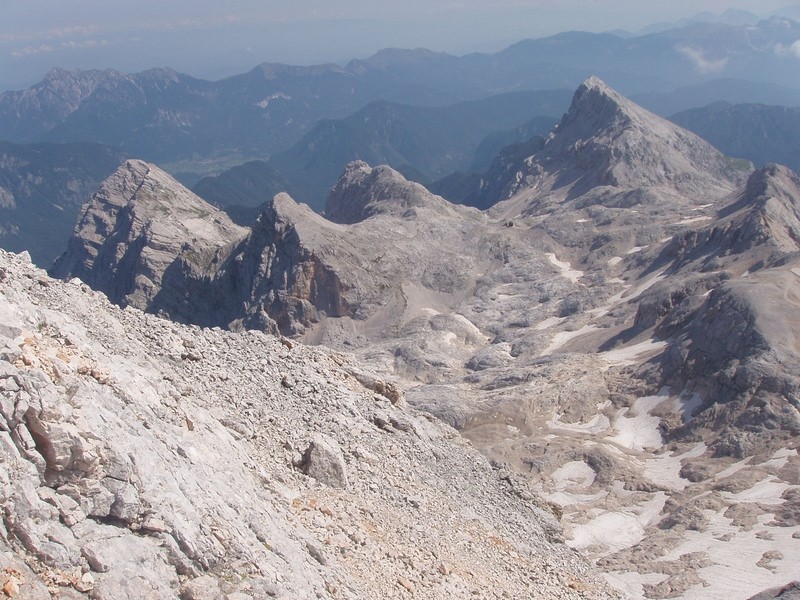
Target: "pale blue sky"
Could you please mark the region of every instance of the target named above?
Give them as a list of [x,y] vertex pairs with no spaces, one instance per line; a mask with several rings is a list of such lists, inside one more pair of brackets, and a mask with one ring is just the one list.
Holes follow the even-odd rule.
[[383,47],[422,47],[459,54],[475,51],[496,51],[520,39],[540,37],[566,30],[604,31],[620,28],[634,31],[655,22],[677,20],[707,10],[718,14],[733,7],[765,16],[787,4],[787,0],[744,0],[736,2],[709,0],[674,0],[668,3],[643,0],[408,0],[388,3],[371,0],[295,0],[291,2],[244,0],[190,0],[118,2],[111,0],[3,0],[0,27],[0,89],[17,89],[38,81],[52,65],[67,68],[115,68],[129,73],[156,66],[169,66],[192,75],[213,79],[244,71],[264,61],[309,64],[364,58]]

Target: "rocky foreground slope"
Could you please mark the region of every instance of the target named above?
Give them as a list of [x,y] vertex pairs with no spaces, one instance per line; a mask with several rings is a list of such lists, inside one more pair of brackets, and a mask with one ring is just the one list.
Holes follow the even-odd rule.
[[130,309],[120,309],[78,281],[55,282],[20,256],[0,252],[0,388],[2,395],[0,497],[4,511],[0,532],[0,584],[6,596],[18,598],[181,598],[185,599],[308,598],[616,598],[560,540],[562,532],[548,505],[535,497],[513,473],[493,467],[451,428],[407,406],[398,391],[361,371],[351,357],[320,348],[310,348],[255,331],[239,334],[176,324]]
[[[266,330],[349,351],[404,390],[408,401],[455,427],[483,452],[559,508],[568,543],[601,566],[616,587],[637,598],[745,599],[763,590],[799,579],[800,408],[796,311],[800,294],[800,185],[792,171],[775,165],[753,172],[749,164],[728,159],[695,136],[641,109],[592,77],[579,88],[569,112],[547,140],[528,156],[502,170],[509,194],[487,212],[451,205],[388,168],[352,163],[329,196],[325,219],[284,195],[277,196],[248,231],[211,242],[201,231],[158,240],[122,227],[103,233],[104,211],[94,200],[63,264],[82,264],[93,273],[106,273],[101,257],[145,257],[116,264],[115,280],[126,284],[123,303],[201,324]],[[181,286],[142,295],[146,272],[180,274]],[[158,222],[159,203],[144,197],[130,205],[145,222]],[[191,236],[219,259],[193,269]],[[127,186],[152,186],[153,168]],[[158,176],[158,185],[178,196],[177,184]]]

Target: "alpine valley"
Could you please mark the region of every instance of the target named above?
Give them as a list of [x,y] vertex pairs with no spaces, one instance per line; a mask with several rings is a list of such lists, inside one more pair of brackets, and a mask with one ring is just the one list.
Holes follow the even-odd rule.
[[[182,146],[176,131],[200,148],[202,128],[178,123],[179,109],[160,113],[166,125],[153,137],[103,108],[111,89],[125,93],[133,120],[151,92],[174,102],[225,94],[168,70],[134,76],[84,71],[59,93],[0,98],[0,106],[28,106],[38,120],[0,112],[5,127],[23,137],[7,151],[18,155],[52,148],[31,143],[42,136],[74,148],[81,128],[109,123],[132,137],[92,140],[100,171],[67,164],[73,193],[91,186],[64,251],[46,273],[25,256],[0,250],[0,587],[7,598],[171,599],[587,598],[790,599],[800,595],[800,180],[790,168],[769,162],[768,145],[751,147],[753,161],[728,156],[694,133],[648,110],[591,74],[573,92],[511,91],[496,57],[491,99],[466,96],[472,71],[487,56],[453,57],[389,51],[337,70],[313,72],[313,81],[346,77],[361,106],[322,116],[312,101],[274,157],[191,182],[197,195],[152,161]],[[673,121],[708,125],[733,148],[738,113],[792,148],[783,123],[797,111],[750,104],[685,108]],[[412,107],[401,94],[376,103],[370,93],[413,71],[426,106]],[[452,60],[463,61],[446,109],[435,105],[432,83]],[[242,119],[223,128],[235,143],[254,144],[261,134]],[[252,86],[284,77],[286,70],[266,65],[247,75]],[[780,26],[773,20],[750,26],[750,46]],[[505,58],[538,49],[544,61],[546,44],[534,41],[506,50]],[[671,32],[646,35],[642,52],[656,53]],[[646,76],[633,66],[620,80],[626,87]],[[42,98],[72,101],[72,110]],[[331,108],[346,96],[330,93]]]

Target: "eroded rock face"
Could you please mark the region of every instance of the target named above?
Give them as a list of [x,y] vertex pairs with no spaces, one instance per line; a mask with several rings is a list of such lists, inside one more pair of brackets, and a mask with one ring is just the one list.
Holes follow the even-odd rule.
[[[120,309],[82,283],[53,281],[19,257],[0,252],[0,505],[0,571],[5,593],[13,597],[114,598],[404,598],[410,588],[431,599],[499,594],[530,598],[616,598],[567,547],[547,541],[555,533],[553,515],[537,507],[531,494],[524,497],[450,428],[365,387],[349,373],[361,370],[352,357],[290,343],[259,332],[232,333],[178,325],[130,308]],[[305,464],[296,457],[311,445]]]
[[349,164],[328,197],[324,213],[327,219],[336,223],[348,224],[357,223],[377,214],[390,214],[402,216],[422,206],[447,212],[448,203],[442,199],[429,193],[422,185],[408,181],[393,169],[384,165],[372,168],[363,161],[356,161]]
[[232,223],[224,213],[212,207],[184,188],[162,170],[141,161],[129,160],[105,182],[97,193],[85,204],[67,251],[56,262],[51,270],[55,277],[78,277],[97,289],[102,289],[113,302],[155,312],[162,311],[178,320],[206,322],[210,309],[194,291],[198,284],[212,272],[217,264],[225,260],[235,244],[246,236],[246,230]]

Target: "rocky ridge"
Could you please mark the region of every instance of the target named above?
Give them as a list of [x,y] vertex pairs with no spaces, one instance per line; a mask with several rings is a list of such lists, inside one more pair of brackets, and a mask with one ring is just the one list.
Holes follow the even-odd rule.
[[511,472],[495,469],[450,428],[407,406],[401,396],[361,370],[352,357],[255,332],[238,334],[175,324],[130,308],[120,309],[78,281],[55,282],[22,258],[2,252],[0,256],[2,331],[1,496],[4,509],[0,533],[0,571],[6,596],[29,598],[249,598],[450,598],[455,597],[616,598],[559,539],[561,530],[551,512]]

